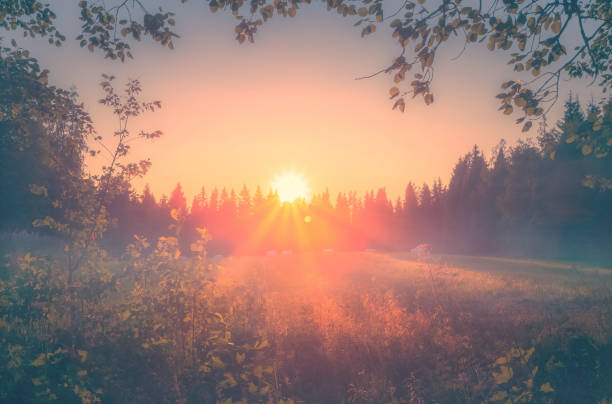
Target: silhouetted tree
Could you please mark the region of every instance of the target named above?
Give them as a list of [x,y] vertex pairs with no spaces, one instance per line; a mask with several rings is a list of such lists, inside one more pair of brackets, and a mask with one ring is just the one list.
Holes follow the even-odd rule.
[[188,212],[187,211],[187,202],[180,183],[177,183],[176,187],[172,192],[169,201],[168,201],[170,209],[175,209],[180,210],[184,213]]

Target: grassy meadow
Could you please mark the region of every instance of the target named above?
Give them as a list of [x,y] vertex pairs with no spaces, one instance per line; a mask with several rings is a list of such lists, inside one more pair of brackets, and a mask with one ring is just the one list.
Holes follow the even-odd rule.
[[556,262],[461,256],[432,256],[420,260],[407,253],[388,254],[370,253],[330,253],[258,257],[233,257],[221,260],[216,276],[216,294],[233,297],[227,302],[227,320],[236,334],[247,334],[257,329],[271,341],[276,381],[280,380],[284,394],[304,402],[422,403],[429,402],[603,402],[611,396],[612,364],[612,270]]
[[80,270],[68,275],[62,253],[52,248],[40,249],[38,255],[15,251],[7,256],[0,281],[0,337],[2,342],[0,402],[127,403],[477,403],[609,403],[612,392],[612,270],[562,262],[450,255],[416,256],[410,253],[338,252],[250,256],[208,257],[196,242],[191,256],[181,256],[176,238],[160,238],[155,248],[140,238],[120,259],[96,249],[90,250]]

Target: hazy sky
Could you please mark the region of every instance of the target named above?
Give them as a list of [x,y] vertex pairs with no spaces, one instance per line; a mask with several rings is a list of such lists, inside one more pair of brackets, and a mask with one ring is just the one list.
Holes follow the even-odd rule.
[[[420,98],[407,103],[405,114],[392,110],[387,91],[391,85],[391,76],[383,75],[375,79],[356,81],[356,77],[377,71],[397,55],[396,44],[385,29],[365,38],[360,38],[360,29],[352,26],[353,20],[330,13],[319,3],[304,7],[294,19],[275,18],[260,29],[254,44],[239,45],[234,39],[235,19],[228,13],[213,14],[199,1],[182,6],[172,2],[180,37],[173,52],[149,41],[132,45],[135,59],[123,64],[106,60],[100,53],[90,54],[73,40],[79,31],[77,3],[70,2],[57,21],[69,40],[62,48],[49,47],[44,41],[21,41],[51,72],[51,83],[64,87],[75,86],[94,118],[97,130],[112,145],[112,133],[116,126],[112,113],[96,103],[102,94],[98,81],[101,73],[114,74],[121,85],[128,77],[141,79],[145,98],[162,100],[163,108],[131,125],[132,130],[161,129],[165,136],[153,142],[133,143],[133,160],[150,157],[153,167],[145,179],[136,183],[138,189],[148,182],[157,196],[170,192],[179,180],[189,199],[203,186],[241,188],[243,183],[253,189],[258,184],[267,189],[275,175],[288,169],[303,173],[316,193],[328,187],[333,192],[355,190],[359,192],[384,185],[392,197],[401,194],[408,180],[420,183],[439,177],[446,183],[457,159],[477,144],[488,154],[502,137],[512,144],[521,137],[520,128],[513,123],[518,116],[506,116],[497,111],[499,105],[495,97],[502,81],[519,78],[506,64],[506,56],[493,54],[484,49],[468,49],[460,59],[452,61],[461,48],[460,40],[438,53],[434,84],[435,104],[426,107]],[[589,99],[596,88],[577,85],[574,90],[584,99]],[[104,161],[104,154],[87,163],[95,171]],[[561,101],[548,119],[553,123],[558,117]]]

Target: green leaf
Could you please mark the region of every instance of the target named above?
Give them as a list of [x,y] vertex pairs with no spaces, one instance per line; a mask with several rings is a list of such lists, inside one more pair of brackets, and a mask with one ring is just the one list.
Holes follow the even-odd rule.
[[35,360],[30,363],[32,366],[39,367],[45,365],[46,361],[46,355],[43,353],[41,353]]
[[528,121],[523,125],[522,132],[526,132],[529,131],[532,126],[532,122],[530,121]]
[[596,121],[593,125],[593,129],[594,131],[598,131],[600,130],[602,125],[602,121],[600,120]]
[[30,184],[29,187],[31,193],[35,195],[43,195],[44,197],[48,197],[48,192],[45,186],[40,186],[36,184]]
[[404,112],[405,108],[405,102],[403,98],[398,98],[394,104],[392,109],[396,109],[397,108],[402,112]]
[[507,363],[507,361],[506,357],[502,357],[498,358],[495,362],[496,365],[499,365]]
[[557,19],[553,22],[553,23],[551,27],[552,32],[556,34],[559,34],[561,30],[561,21]]
[[498,373],[493,372],[494,379],[496,384],[502,384],[507,382],[512,378],[513,374],[513,369],[508,366],[504,366],[506,365],[500,367],[500,372]]
[[541,391],[545,393],[554,392],[554,389],[551,387],[550,382],[547,382],[541,386],[540,389]]
[[571,136],[566,139],[566,143],[570,144],[571,143],[576,142],[574,141],[578,140],[578,136],[574,135],[572,136]]
[[224,383],[228,385],[229,387],[233,387],[237,385],[238,384],[237,382],[231,373],[226,373],[224,374],[225,378]]
[[361,36],[363,37],[370,34],[375,32],[376,31],[376,27],[374,24],[370,24],[362,30]]
[[493,401],[500,401],[506,398],[507,397],[507,393],[504,391],[500,391],[491,396],[490,400]]
[[213,367],[216,368],[223,368],[225,365],[223,361],[219,358],[216,356],[212,356],[211,361]]
[[81,360],[81,362],[85,362],[87,360],[88,352],[84,350],[77,350],[77,354],[80,356]]

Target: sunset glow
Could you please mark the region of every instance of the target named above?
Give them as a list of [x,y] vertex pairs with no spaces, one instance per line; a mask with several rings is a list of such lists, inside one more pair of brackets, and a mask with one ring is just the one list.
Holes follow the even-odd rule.
[[279,198],[282,203],[288,202],[289,203],[293,202],[298,199],[306,200],[309,197],[310,193],[308,182],[303,175],[293,172],[286,172],[277,176],[272,183],[272,188],[278,192]]
[[403,1],[180,1],[120,0],[86,1],[0,1],[0,319],[0,403],[86,402],[249,403],[612,403],[612,214],[612,0],[556,1],[407,0]]

